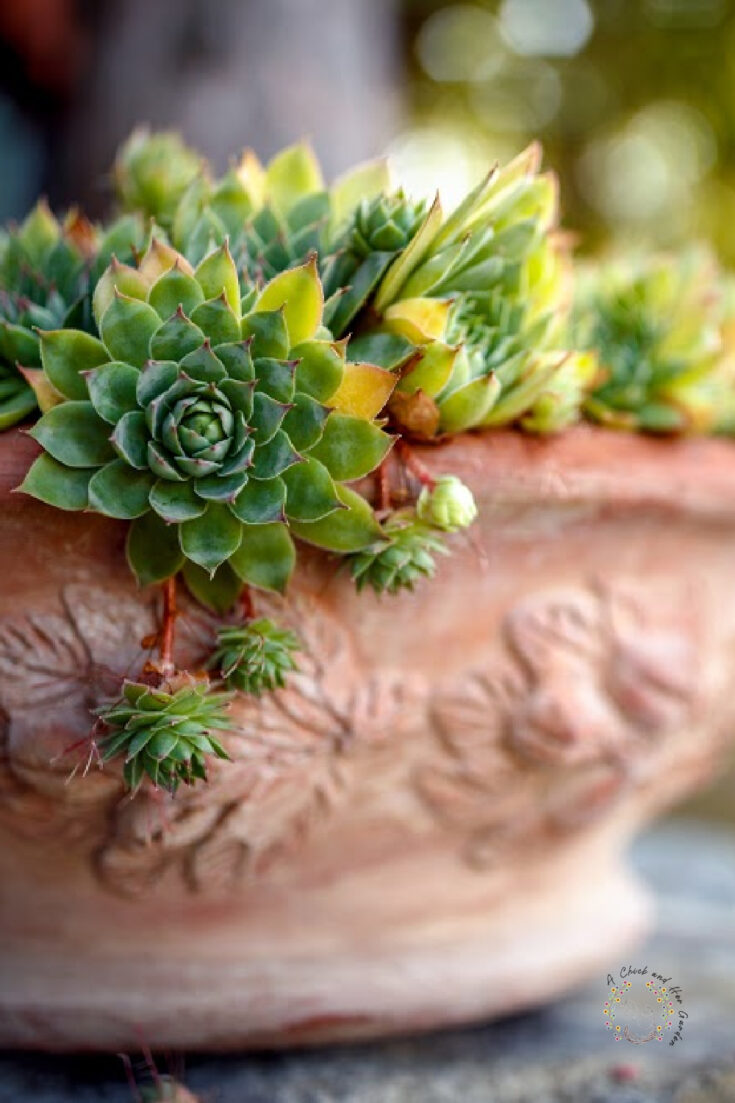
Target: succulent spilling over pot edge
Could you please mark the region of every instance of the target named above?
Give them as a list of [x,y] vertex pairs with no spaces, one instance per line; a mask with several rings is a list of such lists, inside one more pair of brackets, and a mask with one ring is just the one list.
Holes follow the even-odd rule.
[[[342,559],[358,587],[391,594],[432,576],[447,535],[471,526],[477,512],[472,493],[450,471],[436,479],[421,463],[410,445],[506,424],[530,433],[555,433],[584,418],[619,428],[661,433],[731,433],[735,428],[735,362],[729,289],[711,259],[700,254],[574,267],[558,227],[555,177],[539,173],[540,151],[535,144],[504,168],[494,168],[452,213],[392,189],[384,161],[362,164],[327,187],[309,146],[291,146],[264,167],[250,150],[221,179],[175,136],[139,130],[121,148],[114,171],[120,210],[114,222],[97,228],[75,211],[59,223],[43,202],[0,238],[0,430],[35,416],[29,432],[42,448],[19,489],[58,509],[101,513],[127,523],[127,558],[139,584],[161,586],[161,628],[141,644],[158,652],[90,721],[88,753],[102,765],[116,760],[133,792],[147,781],[170,790],[205,779],[208,758],[228,756],[217,734],[228,730],[227,704],[234,691],[258,695],[280,687],[298,662],[298,637],[257,613],[257,590],[286,591],[300,540]],[[196,599],[224,617],[206,671],[178,670],[175,655],[176,586],[179,577]],[[372,503],[348,485],[371,474],[375,486]],[[393,449],[405,476],[397,486],[385,458]]]

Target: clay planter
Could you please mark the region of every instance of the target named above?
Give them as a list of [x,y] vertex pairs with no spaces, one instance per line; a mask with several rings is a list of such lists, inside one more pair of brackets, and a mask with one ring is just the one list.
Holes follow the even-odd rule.
[[[151,791],[127,800],[114,770],[69,773],[85,759],[90,708],[109,691],[115,677],[140,666],[139,640],[153,627],[157,594],[137,592],[123,558],[124,525],[89,515],[64,515],[10,491],[20,480],[36,446],[15,431],[0,438],[0,666],[2,717],[0,776],[0,1044],[14,1046],[136,1048],[142,1039],[157,1047],[222,1048],[354,1038],[494,1016],[546,1000],[586,974],[604,976],[645,923],[646,901],[621,862],[625,844],[642,823],[708,777],[735,722],[731,650],[735,634],[735,448],[724,441],[662,442],[582,427],[548,442],[503,432],[459,439],[421,454],[429,466],[461,475],[477,493],[482,519],[441,564],[436,580],[401,598],[359,596],[329,556],[308,552],[280,617],[295,624],[305,644],[300,673],[283,693],[235,704],[237,734],[228,741],[235,761],[212,771],[211,783],[168,799]],[[178,624],[178,656],[189,664],[206,651],[212,621],[191,604]]]

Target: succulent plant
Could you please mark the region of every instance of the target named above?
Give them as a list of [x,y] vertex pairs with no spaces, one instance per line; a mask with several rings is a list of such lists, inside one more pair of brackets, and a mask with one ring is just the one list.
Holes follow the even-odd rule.
[[338,336],[343,334],[366,304],[393,261],[411,242],[421,226],[426,214],[426,205],[424,201],[414,202],[400,190],[394,194],[380,193],[372,199],[362,198],[348,219],[340,235],[331,245],[331,254],[325,258],[322,265],[325,293],[330,299],[325,315],[326,322]]
[[229,757],[215,733],[229,729],[226,708],[231,695],[212,692],[208,682],[188,675],[176,675],[156,689],[144,683],[125,681],[118,699],[97,709],[98,729],[103,733],[97,744],[103,762],[124,757],[123,777],[128,788],[135,792],[146,775],[156,785],[175,793],[180,783],[191,785],[197,780],[206,780],[206,760],[211,757],[225,759]]
[[0,231],[0,430],[6,429],[37,409],[38,395],[28,381],[28,372],[40,368],[40,342],[38,331],[73,325],[86,330],[95,330],[91,309],[91,295],[95,282],[115,251],[124,257],[132,255],[131,250],[142,243],[142,224],[138,218],[124,218],[101,231],[73,212],[60,224],[42,199],[18,228]]
[[256,618],[240,624],[222,625],[217,632],[217,646],[208,663],[209,669],[218,671],[228,688],[259,696],[265,691],[270,691],[284,686],[286,674],[297,669],[294,654],[300,647],[299,640],[293,632],[280,628],[268,618]]
[[520,420],[541,400],[527,427],[548,432],[563,427],[575,414],[574,403],[589,386],[589,374],[558,345],[568,300],[567,262],[561,242],[555,234],[556,186],[552,176],[538,176],[539,150],[535,145],[502,170],[491,173],[446,220],[437,199],[429,210],[400,192],[391,193],[385,163],[376,162],[361,166],[326,189],[319,166],[310,148],[302,144],[283,150],[264,168],[250,150],[221,180],[213,180],[204,168],[190,183],[178,206],[172,229],[174,243],[194,264],[228,236],[242,282],[267,280],[316,253],[325,294],[324,322],[336,338],[354,330],[359,335],[349,355],[381,365],[401,375],[390,409],[394,423],[416,437],[425,438]]
[[477,517],[477,507],[471,490],[458,478],[452,475],[443,475],[438,478],[433,486],[424,486],[416,503],[416,512],[418,519],[434,527],[450,533],[458,531],[471,525]]
[[705,432],[732,431],[735,426],[735,390],[728,353],[727,304],[722,292],[724,281],[712,259],[701,253],[691,253],[681,258],[648,257],[589,266],[581,272],[573,319],[573,337],[579,347],[591,350],[599,358],[599,382],[585,403],[587,416],[611,427],[652,432]]
[[178,205],[187,187],[202,169],[202,158],[187,146],[176,132],[152,132],[146,127],[137,127],[119,150],[113,168],[113,176],[118,200],[124,210],[139,212],[146,218],[153,218],[161,227],[170,227]]
[[[489,174],[446,220],[437,198],[408,246],[394,259],[370,302],[368,323],[352,346],[352,353],[399,372],[401,377],[389,406],[394,422],[412,436],[426,438],[519,421],[543,395],[554,395],[562,365],[566,367],[565,403],[551,401],[537,427],[549,431],[559,427],[553,411],[566,409],[575,390],[570,384],[570,364],[560,341],[568,292],[568,268],[561,241],[553,234],[556,215],[556,186],[553,177],[538,175],[539,150],[535,145],[503,169]],[[578,390],[585,389],[581,373]]]
[[231,604],[244,583],[282,591],[296,560],[291,534],[333,551],[347,554],[373,542],[381,531],[366,500],[341,483],[364,476],[383,460],[393,441],[373,420],[392,390],[394,376],[373,365],[346,363],[343,343],[335,343],[320,327],[323,299],[314,261],[286,272],[241,302],[236,269],[226,244],[209,254],[195,270],[170,247],[154,238],[138,269],[112,263],[95,289],[94,304],[101,340],[75,330],[55,330],[41,335],[44,376],[62,398],[30,431],[45,451],[33,465],[20,489],[62,509],[89,509],[113,517],[132,520],[127,545],[129,562],[141,584],[165,580],[181,569],[195,596],[219,609]]
[[415,512],[407,509],[393,513],[384,524],[381,537],[368,546],[350,557],[350,570],[359,592],[369,585],[378,595],[385,592],[394,594],[403,589],[412,590],[420,579],[433,577],[436,567],[434,556],[438,554],[447,555],[447,550],[436,528],[418,519]]
[[[228,237],[242,280],[262,282],[291,267],[302,265],[311,254],[317,254],[327,296],[338,295],[325,309],[325,321],[335,336],[343,336],[344,328],[333,315],[339,298],[346,290],[334,268],[338,258],[341,271],[344,259],[341,252],[352,244],[349,221],[357,206],[371,202],[385,203],[380,194],[388,185],[387,169],[384,161],[369,162],[342,176],[327,189],[319,165],[310,146],[302,143],[284,149],[265,167],[250,149],[244,153],[239,163],[217,181],[203,168],[181,198],[173,225],[173,242],[193,264]],[[362,246],[375,239],[381,216],[373,211],[373,221],[363,227],[369,232]],[[385,263],[378,272],[372,267],[372,283],[363,289],[363,299],[385,269]],[[346,261],[346,275],[352,275],[358,266],[353,256]],[[405,236],[402,216],[396,208],[396,224]],[[389,253],[390,260],[400,244]]]

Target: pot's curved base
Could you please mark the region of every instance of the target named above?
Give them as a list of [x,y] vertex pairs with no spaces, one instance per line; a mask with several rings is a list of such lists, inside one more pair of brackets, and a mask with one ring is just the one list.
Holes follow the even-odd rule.
[[378,946],[356,945],[352,953],[325,953],[323,957],[237,961],[230,945],[198,944],[196,958],[177,960],[165,952],[142,964],[108,954],[93,962],[87,950],[84,969],[75,969],[67,954],[37,956],[18,946],[4,948],[3,989],[0,998],[0,1043],[6,1047],[64,1049],[138,1049],[142,1041],[154,1048],[237,1049],[367,1039],[496,1017],[538,1005],[599,969],[601,985],[621,954],[647,927],[650,903],[638,884],[625,869],[615,868],[591,880],[589,867],[580,866],[572,876],[561,876],[540,888],[532,885],[506,905],[498,901],[486,916],[429,923],[419,939],[415,928],[403,939],[398,929]]

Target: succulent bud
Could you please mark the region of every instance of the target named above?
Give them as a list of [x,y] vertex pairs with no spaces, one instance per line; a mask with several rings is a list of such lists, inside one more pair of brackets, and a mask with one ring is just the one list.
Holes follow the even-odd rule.
[[447,532],[455,532],[472,524],[477,516],[478,510],[471,490],[458,478],[452,475],[441,475],[432,488],[425,486],[422,490],[417,503],[416,512],[421,521]]

